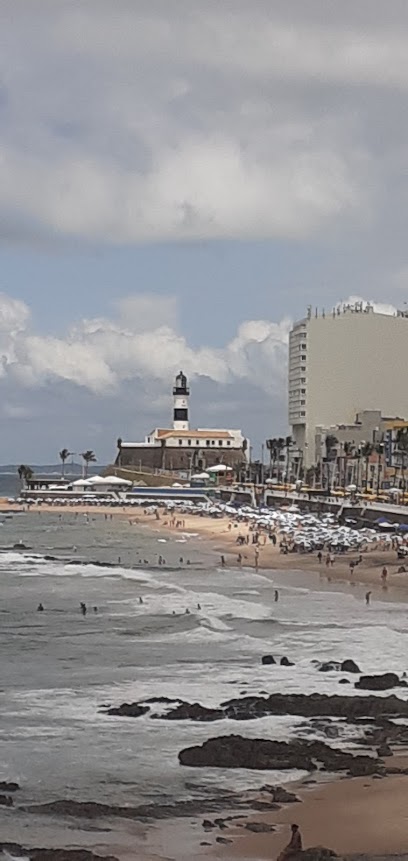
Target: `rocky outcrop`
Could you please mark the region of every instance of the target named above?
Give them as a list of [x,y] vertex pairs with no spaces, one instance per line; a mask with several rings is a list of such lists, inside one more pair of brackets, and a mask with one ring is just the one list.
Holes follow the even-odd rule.
[[28,858],[32,861],[118,861],[114,856],[103,856],[97,855],[90,851],[82,849],[78,850],[64,849],[50,849],[32,848],[28,849],[14,843],[0,843],[0,851],[4,850],[10,855],[18,858],[23,857]]
[[[213,709],[207,708],[197,703],[190,704],[188,703],[183,703],[165,715],[167,720],[189,720],[201,722],[209,722],[223,719],[225,715],[222,709]],[[158,715],[153,715],[153,718],[162,718]]]
[[0,791],[3,792],[12,793],[17,792],[20,788],[19,784],[14,782],[4,781],[0,781]]
[[294,662],[292,662],[285,656],[283,657],[282,657],[280,661],[280,665],[283,666],[289,667],[294,666]]
[[297,769],[311,772],[319,768],[332,772],[346,771],[353,776],[384,773],[384,767],[381,761],[373,757],[352,755],[329,747],[321,742],[309,742],[299,741],[283,742],[232,735],[208,739],[203,745],[188,748],[180,752],[179,761],[183,766],[229,768],[245,768],[257,770],[280,770]]
[[356,673],[360,673],[361,671],[357,664],[353,661],[353,660],[349,659],[342,662],[340,668],[341,672]]
[[150,710],[148,706],[144,706],[137,703],[123,703],[122,706],[109,708],[103,713],[111,716],[130,717],[134,718],[142,716],[149,712]]
[[236,720],[244,720],[261,717],[267,715],[281,715],[288,714],[306,717],[342,717],[352,721],[360,718],[399,717],[408,716],[408,702],[404,701],[393,695],[385,697],[368,696],[364,697],[354,697],[338,695],[328,695],[315,693],[311,695],[297,694],[273,694],[266,698],[260,697],[244,697],[240,699],[233,699],[221,704],[226,717]]
[[398,687],[407,687],[408,685],[406,681],[401,681],[396,673],[386,673],[379,675],[369,675],[361,676],[359,680],[355,684],[355,688],[363,690],[371,690],[382,691]]
[[276,664],[276,662],[273,656],[271,655],[267,655],[262,657],[262,664],[265,665],[269,665]]

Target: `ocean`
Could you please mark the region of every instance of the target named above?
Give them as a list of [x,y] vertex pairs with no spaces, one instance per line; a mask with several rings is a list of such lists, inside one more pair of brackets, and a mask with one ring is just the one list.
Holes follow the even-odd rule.
[[[297,736],[304,719],[290,716],[264,718],[237,725],[226,719],[208,724],[154,720],[148,715],[135,719],[103,715],[101,706],[165,696],[213,706],[238,695],[281,692],[357,694],[351,684],[340,689],[338,673],[319,674],[313,661],[353,658],[365,672],[408,671],[408,619],[404,603],[374,601],[368,609],[364,604],[364,586],[342,589],[305,573],[218,568],[218,559],[204,539],[194,534],[165,536],[117,518],[105,521],[104,514],[46,513],[33,512],[4,518],[0,528],[0,647],[1,651],[0,748],[0,780],[16,780],[21,786],[17,803],[24,806],[66,798],[122,805],[163,802],[202,797],[219,789],[238,790],[296,778],[302,774],[182,768],[176,754],[183,748],[215,736],[237,732],[250,736],[283,739]],[[109,824],[109,833],[100,824],[91,829],[45,816],[0,808],[1,839],[37,846],[72,845],[114,847],[116,856],[126,858],[126,850],[141,835],[134,823]],[[294,667],[262,666],[262,655],[288,656]],[[335,743],[353,746],[352,729]],[[83,600],[90,611],[84,619],[78,608]],[[23,552],[12,548],[21,540],[29,549]],[[94,566],[92,562],[113,564],[117,567]],[[274,590],[279,589],[279,603],[274,603]],[[166,559],[163,567],[158,565],[159,554]],[[46,612],[35,610],[41,601]]]

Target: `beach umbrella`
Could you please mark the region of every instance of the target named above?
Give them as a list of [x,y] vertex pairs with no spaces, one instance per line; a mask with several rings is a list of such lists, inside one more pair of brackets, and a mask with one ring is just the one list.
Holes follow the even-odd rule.
[[228,466],[224,464],[217,464],[212,467],[208,467],[207,470],[208,473],[219,473],[228,472],[232,471],[232,467]]
[[350,484],[350,485],[346,487],[346,491],[350,493],[353,493],[357,491],[357,486],[354,484]]

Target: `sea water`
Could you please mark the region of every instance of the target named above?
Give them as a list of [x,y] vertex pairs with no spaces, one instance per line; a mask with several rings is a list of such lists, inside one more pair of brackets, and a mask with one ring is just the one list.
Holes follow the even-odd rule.
[[[221,568],[206,541],[195,536],[165,535],[118,520],[105,520],[104,515],[50,514],[32,512],[4,520],[0,532],[0,648],[1,652],[0,705],[0,779],[20,782],[19,804],[35,804],[66,798],[110,804],[168,803],[221,790],[238,790],[295,778],[301,774],[182,768],[178,762],[179,750],[214,736],[237,733],[247,736],[280,739],[302,736],[303,719],[292,716],[269,717],[242,723],[223,720],[214,723],[170,722],[150,716],[163,714],[163,706],[153,705],[149,714],[137,719],[106,716],[101,707],[165,696],[213,706],[233,697],[267,692],[357,695],[352,684],[339,687],[339,673],[319,673],[315,661],[355,659],[364,672],[401,671],[408,670],[408,619],[405,604],[392,601],[392,588],[386,602],[373,590],[373,605],[365,607],[363,586],[341,588],[310,573]],[[61,845],[62,830],[47,819],[0,808],[1,838],[38,845]],[[266,654],[289,657],[294,667],[263,666],[260,659]],[[332,744],[353,746],[353,728]],[[31,549],[24,551],[12,549],[19,540]],[[89,607],[85,618],[80,613],[80,601]],[[275,588],[279,590],[279,602],[274,602]],[[159,556],[165,557],[165,565],[158,565]],[[36,612],[41,601],[46,611]]]

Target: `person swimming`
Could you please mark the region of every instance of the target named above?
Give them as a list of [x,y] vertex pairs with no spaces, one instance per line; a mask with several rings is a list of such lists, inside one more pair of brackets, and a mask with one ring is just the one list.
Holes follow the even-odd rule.
[[44,611],[44,607],[42,603],[39,603],[38,608],[37,606],[37,610],[38,612],[42,612]]

